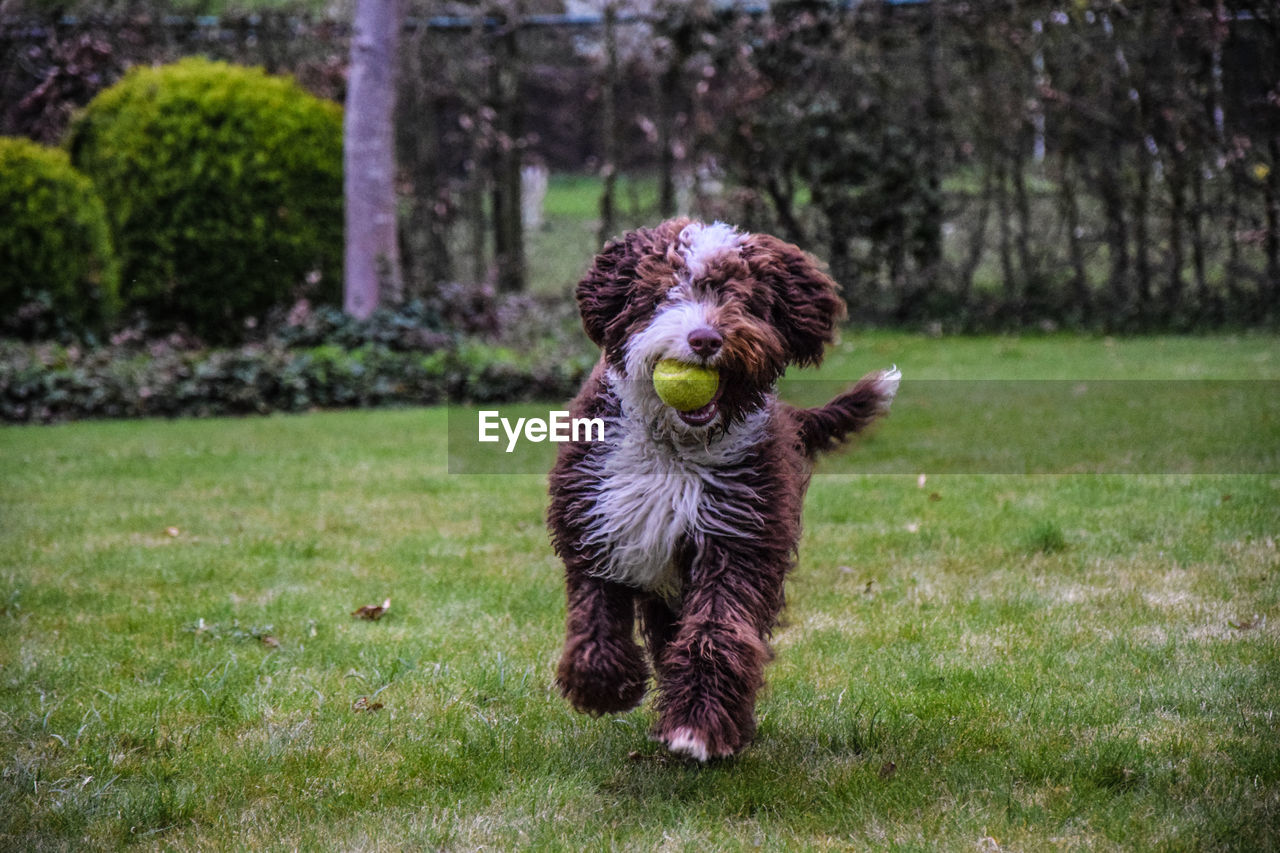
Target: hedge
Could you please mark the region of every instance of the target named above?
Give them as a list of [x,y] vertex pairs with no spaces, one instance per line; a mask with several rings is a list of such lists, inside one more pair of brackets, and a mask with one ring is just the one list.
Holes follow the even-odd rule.
[[30,345],[13,342],[0,344],[0,420],[16,423],[45,423],[92,418],[118,418],[239,415],[397,405],[422,405],[446,402],[500,402],[571,397],[591,366],[586,358],[538,360],[490,344],[468,343],[456,349],[428,353],[397,351],[383,344],[366,344],[350,351],[330,344],[290,349],[276,343],[247,345],[233,349],[185,350],[154,345],[148,350],[109,348],[87,351],[57,344]]
[[241,415],[321,409],[466,402],[501,402],[567,398],[574,393],[596,358],[569,300],[518,296],[497,297],[490,289],[450,285],[429,301],[415,301],[359,321],[331,307],[314,307],[304,301],[267,317],[254,331],[257,339],[233,348],[206,348],[196,339],[175,332],[157,339],[138,326],[118,332],[107,345],[88,347],[52,342],[36,344],[0,340],[0,422],[43,423],[90,418],[115,418]]

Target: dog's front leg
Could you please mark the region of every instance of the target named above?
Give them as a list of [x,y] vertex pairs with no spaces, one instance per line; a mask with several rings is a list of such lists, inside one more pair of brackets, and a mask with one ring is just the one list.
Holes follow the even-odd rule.
[[755,733],[754,704],[763,680],[763,669],[770,656],[766,635],[780,606],[781,572],[736,570],[728,565],[734,558],[724,553],[711,553],[702,560],[704,570],[684,596],[677,633],[664,650],[658,669],[660,676],[656,738],[670,750],[703,761],[731,756],[748,745]]
[[570,566],[567,576],[568,607],[566,643],[558,669],[556,683],[562,693],[578,711],[597,715],[627,711],[637,706],[644,697],[650,670],[634,637],[634,591],[623,585],[590,576]]

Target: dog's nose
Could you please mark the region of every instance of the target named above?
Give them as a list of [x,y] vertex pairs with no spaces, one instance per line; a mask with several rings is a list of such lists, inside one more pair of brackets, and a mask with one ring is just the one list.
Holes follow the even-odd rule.
[[702,327],[690,332],[687,338],[687,342],[695,354],[704,358],[712,356],[720,349],[724,339],[715,329],[708,327]]

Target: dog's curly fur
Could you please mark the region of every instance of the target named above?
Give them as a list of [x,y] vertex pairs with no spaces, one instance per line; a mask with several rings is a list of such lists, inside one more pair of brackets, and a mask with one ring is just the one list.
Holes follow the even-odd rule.
[[[729,226],[678,219],[628,233],[605,247],[576,289],[586,334],[602,349],[601,359],[571,405],[571,416],[604,419],[605,440],[563,444],[550,478],[549,526],[554,547],[565,563],[568,601],[567,638],[555,681],[575,709],[594,714],[627,711],[644,699],[652,667],[657,683],[655,738],[672,751],[701,761],[733,755],[750,743],[755,729],[754,705],[771,652],[767,642],[784,602],[783,581],[795,562],[803,499],[814,455],[837,445],[887,411],[899,384],[897,370],[870,374],[824,407],[799,410],[776,399],[774,387],[787,365],[817,366],[845,310],[834,283],[811,256],[775,237],[741,233]],[[664,357],[715,367],[721,378],[715,398],[699,410],[681,413],[663,404],[652,387],[652,368]],[[637,621],[648,654],[634,637]]]

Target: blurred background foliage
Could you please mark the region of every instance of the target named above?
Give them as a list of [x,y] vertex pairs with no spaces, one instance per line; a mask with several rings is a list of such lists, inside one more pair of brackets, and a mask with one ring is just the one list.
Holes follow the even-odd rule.
[[[554,308],[545,323],[523,316],[559,349],[586,346],[575,330],[562,339],[561,304],[604,238],[676,214],[722,219],[784,236],[825,259],[844,288],[852,323],[944,332],[1060,328],[1127,332],[1275,326],[1280,296],[1280,10],[1261,0],[1127,4],[1105,0],[1050,2],[774,2],[501,2],[409,2],[402,41],[397,128],[402,250],[408,303],[492,306],[527,298]],[[350,4],[313,2],[65,3],[0,1],[0,133],[65,147],[75,114],[133,69],[199,56],[287,75],[320,100],[343,101],[349,52]],[[218,288],[220,302],[167,312],[130,300],[129,241],[116,234],[125,266],[123,311],[109,323],[81,324],[94,342],[137,329],[233,342],[253,339],[302,299],[312,308],[335,301],[324,263],[276,264],[246,255]],[[182,280],[211,265],[196,249],[208,228],[187,224],[190,240],[164,262]],[[178,160],[231,157],[223,145],[184,140]],[[507,344],[483,316],[460,321],[493,344]],[[247,220],[253,242],[269,242],[270,214]],[[59,324],[6,323],[10,336]],[[99,188],[114,219],[127,203]],[[200,209],[202,189],[187,202]]]

